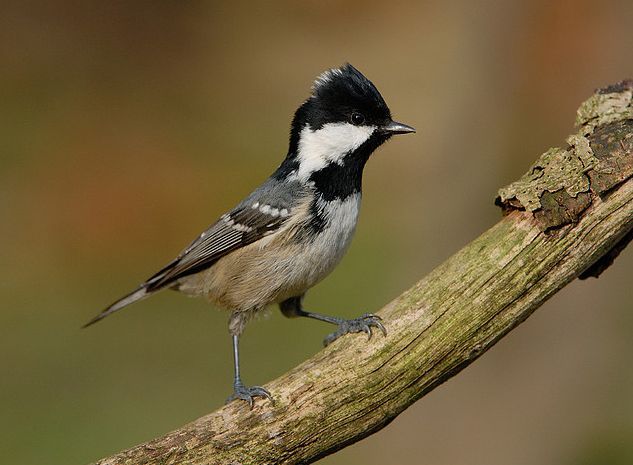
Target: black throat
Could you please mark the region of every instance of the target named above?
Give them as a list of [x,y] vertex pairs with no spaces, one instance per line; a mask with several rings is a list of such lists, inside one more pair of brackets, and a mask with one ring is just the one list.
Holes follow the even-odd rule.
[[358,159],[354,157],[346,157],[342,164],[333,163],[311,174],[309,179],[314,185],[316,192],[324,201],[343,200],[354,194],[362,191],[362,173],[366,160]]
[[344,200],[351,195],[362,192],[362,174],[366,163],[373,151],[388,139],[388,135],[375,133],[357,149],[347,154],[341,161],[341,163],[332,163],[321,169],[312,173],[309,179],[313,183],[316,190],[323,200],[327,201],[336,200]]

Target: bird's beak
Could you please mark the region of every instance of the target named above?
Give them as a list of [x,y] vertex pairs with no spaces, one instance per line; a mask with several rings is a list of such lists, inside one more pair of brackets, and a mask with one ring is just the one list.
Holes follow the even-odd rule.
[[381,131],[388,134],[401,134],[412,133],[416,132],[415,128],[405,124],[394,121],[390,121],[390,122],[380,128]]

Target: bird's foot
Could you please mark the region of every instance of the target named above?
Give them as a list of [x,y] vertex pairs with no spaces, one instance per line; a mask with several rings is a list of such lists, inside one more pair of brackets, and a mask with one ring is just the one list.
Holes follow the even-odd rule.
[[368,336],[369,341],[373,335],[372,328],[379,328],[385,337],[387,333],[386,329],[382,323],[382,320],[379,316],[371,314],[365,314],[358,318],[347,320],[341,320],[338,324],[337,330],[326,337],[323,342],[325,347],[341,336],[350,333],[354,333],[365,332]]
[[233,400],[240,399],[245,401],[249,403],[251,410],[254,405],[254,398],[257,397],[267,398],[273,403],[273,399],[269,391],[259,386],[248,387],[244,385],[240,382],[234,384],[234,391],[232,395],[228,398],[226,402],[227,404]]

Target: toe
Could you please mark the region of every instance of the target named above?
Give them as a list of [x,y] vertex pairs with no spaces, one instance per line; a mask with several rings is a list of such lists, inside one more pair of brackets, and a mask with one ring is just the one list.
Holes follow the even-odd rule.
[[382,323],[381,317],[369,313],[361,316],[361,317],[354,319],[342,321],[339,325],[337,331],[329,334],[323,341],[325,347],[327,346],[344,334],[365,332],[367,335],[369,341],[373,335],[373,328],[378,328],[385,337],[388,334],[385,327]]
[[250,394],[255,397],[259,397],[266,398],[272,402],[273,400],[271,395],[269,391],[261,387],[257,386],[254,387],[250,389]]
[[377,315],[371,314],[366,314],[361,317],[367,326],[371,327],[375,327],[380,329],[384,336],[388,335],[385,327],[382,323],[382,318]]
[[335,340],[339,337],[337,333],[336,332],[328,334],[324,339],[323,342],[324,347],[326,347]]
[[383,336],[387,337],[387,331],[384,325],[378,320],[373,323],[373,326],[377,327],[382,332]]
[[248,402],[251,409],[254,407],[254,398],[259,397],[266,398],[273,402],[272,396],[267,390],[263,388],[258,386],[250,387],[241,386],[237,386],[233,394],[228,398],[226,402],[227,404],[232,401],[238,399]]

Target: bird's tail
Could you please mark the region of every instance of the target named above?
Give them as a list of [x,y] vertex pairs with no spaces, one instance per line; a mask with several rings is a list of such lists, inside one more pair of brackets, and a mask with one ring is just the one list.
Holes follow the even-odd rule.
[[154,292],[148,292],[146,286],[142,285],[141,287],[110,305],[95,317],[86,324],[81,327],[85,328],[101,320],[111,314],[137,301],[141,300]]

